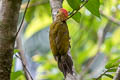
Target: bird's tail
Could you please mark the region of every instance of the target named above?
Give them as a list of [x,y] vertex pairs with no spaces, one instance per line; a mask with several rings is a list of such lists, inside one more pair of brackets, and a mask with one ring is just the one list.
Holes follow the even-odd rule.
[[64,75],[65,78],[68,73],[72,75],[73,75],[73,62],[71,56],[67,54],[68,55],[59,56],[58,59],[58,66],[61,71]]

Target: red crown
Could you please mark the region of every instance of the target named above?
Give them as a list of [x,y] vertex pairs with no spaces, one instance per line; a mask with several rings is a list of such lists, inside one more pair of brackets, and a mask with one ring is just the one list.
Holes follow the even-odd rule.
[[66,15],[64,16],[68,16],[68,13],[66,9],[62,8],[61,8],[58,10],[62,12]]

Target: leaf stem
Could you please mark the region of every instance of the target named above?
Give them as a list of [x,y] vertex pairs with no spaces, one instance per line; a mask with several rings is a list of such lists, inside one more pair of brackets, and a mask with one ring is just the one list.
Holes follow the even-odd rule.
[[[71,12],[71,15],[67,18],[67,20],[70,19],[71,17],[74,16],[81,8],[84,7],[85,5],[88,2],[88,0],[85,1],[85,3],[82,4],[76,11],[74,10]],[[75,12],[74,11],[75,11]]]

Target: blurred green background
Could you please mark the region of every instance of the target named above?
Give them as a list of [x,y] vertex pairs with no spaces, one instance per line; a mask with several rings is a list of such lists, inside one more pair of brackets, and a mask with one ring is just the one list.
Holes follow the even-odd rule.
[[[105,69],[106,71],[105,65],[111,61],[115,59],[119,59],[120,55],[120,0],[100,0],[100,9],[99,7],[100,12],[98,15],[94,15],[94,10],[92,15],[88,8],[87,10],[87,6],[81,9],[80,12],[80,16],[76,18],[72,18],[67,21],[68,26],[71,39],[70,38],[71,46],[71,53],[76,71],[78,75],[83,77],[83,80],[92,80],[92,78],[95,78],[99,76]],[[20,37],[22,45],[22,49],[23,49],[26,60],[27,66],[32,76],[35,80],[63,80],[63,76],[62,74],[57,67],[57,63],[56,63],[49,47],[49,27],[52,22],[51,10],[49,1],[47,0],[31,0],[30,5],[27,11],[25,18],[22,31]],[[11,76],[11,80],[25,80],[24,72],[23,72],[20,60],[18,58],[14,57],[12,73]],[[19,21],[19,23],[21,22],[21,18],[22,18],[27,1],[28,0],[24,0],[21,6]],[[64,0],[63,4],[63,8],[67,9],[68,11],[72,11],[70,4],[68,4],[67,0]],[[110,77],[104,76],[103,76],[101,80],[112,80]],[[116,72],[111,72],[113,73],[108,73],[114,76]]]

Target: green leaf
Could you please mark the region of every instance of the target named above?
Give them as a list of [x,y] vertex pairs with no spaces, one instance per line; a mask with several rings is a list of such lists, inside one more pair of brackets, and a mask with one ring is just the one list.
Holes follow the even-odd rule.
[[92,80],[96,80],[96,78],[92,78]]
[[98,0],[88,0],[88,3],[86,4],[86,8],[94,15],[98,17],[100,17],[99,6],[100,8],[100,1]]
[[107,69],[113,68],[118,66],[118,63],[109,63],[104,67]]
[[113,79],[113,76],[109,74],[103,74],[106,76],[112,79]]
[[20,52],[20,50],[18,49],[14,49],[14,54]]
[[107,72],[116,72],[117,68],[115,68],[107,70]]
[[101,80],[101,78],[97,79],[98,78],[92,78],[92,80]]
[[72,18],[77,22],[79,23],[80,21],[81,13],[79,12],[77,12]]
[[32,8],[28,8],[28,10],[27,10],[25,18],[27,22],[30,22],[32,19],[34,15],[35,9],[35,7],[30,7]]
[[[25,19],[28,23],[33,19],[36,7],[35,6],[27,8],[27,13],[26,11]],[[31,0],[30,3],[30,4],[34,4],[37,0]]]
[[115,68],[113,67],[118,67],[118,66],[120,63],[118,60],[120,59],[120,58],[116,58],[118,59],[111,60],[110,63],[109,61],[105,67],[106,69]]
[[11,75],[11,80],[17,80],[18,77],[24,74],[23,73],[22,71],[18,71],[16,72],[12,72]]
[[78,9],[80,5],[81,0],[67,0],[68,3],[73,10]]

